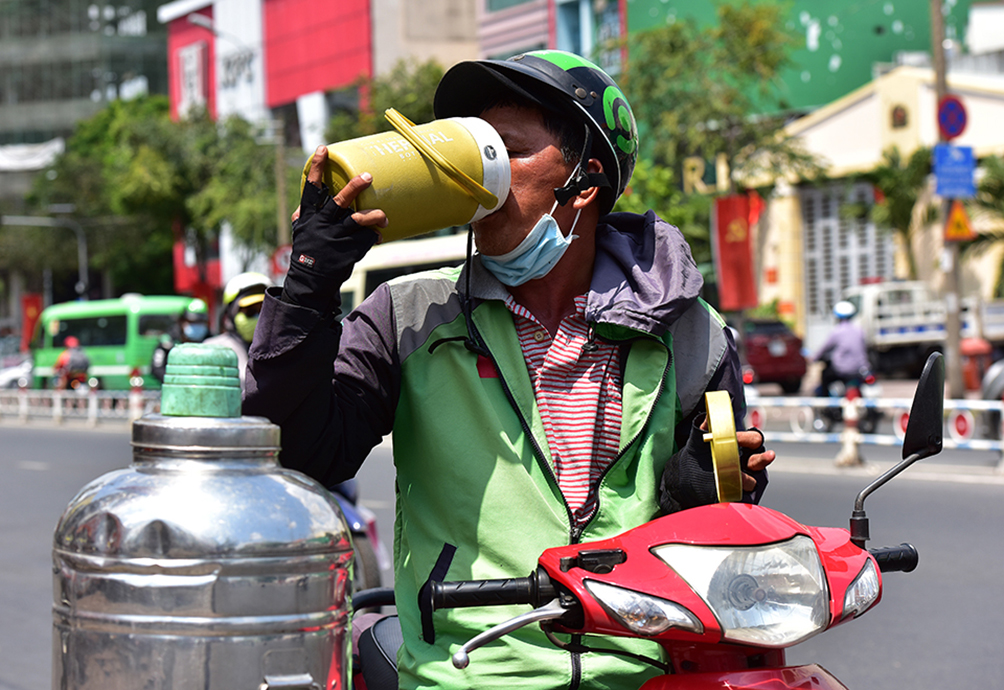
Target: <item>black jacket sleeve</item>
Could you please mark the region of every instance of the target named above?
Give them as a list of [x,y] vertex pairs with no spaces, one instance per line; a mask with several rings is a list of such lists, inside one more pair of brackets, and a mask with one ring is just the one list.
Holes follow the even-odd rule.
[[293,256],[284,287],[268,289],[250,350],[243,409],[245,414],[263,416],[281,427],[281,464],[303,472],[330,486],[353,476],[369,452],[391,428],[398,389],[394,327],[388,292],[381,290],[341,322],[335,318],[340,305],[339,291],[355,264],[377,239],[376,233],[353,222],[349,210],[338,207],[325,191],[306,183],[301,202],[301,213],[293,229]]
[[[717,502],[717,493],[710,447],[703,439],[703,432],[699,429],[704,419],[705,411],[702,403],[676,426],[676,443],[679,450],[668,459],[661,481],[659,501],[663,513],[667,514],[691,507]],[[746,409],[741,370],[735,344],[730,332],[726,331],[728,347],[722,360],[707,386],[706,391],[727,390],[732,398],[737,430],[744,429]],[[762,446],[757,450],[750,451],[740,448],[740,455],[743,471],[752,475],[757,481],[754,491],[744,493],[743,502],[758,504],[768,483],[767,471],[747,472],[746,465],[751,454],[764,451]]]

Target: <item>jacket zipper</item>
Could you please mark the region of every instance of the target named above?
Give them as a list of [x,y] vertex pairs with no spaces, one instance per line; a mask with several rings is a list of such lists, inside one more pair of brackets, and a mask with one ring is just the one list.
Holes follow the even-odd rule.
[[[624,447],[624,448],[615,458],[599,477],[598,487],[601,485],[606,476],[640,437],[647,425],[652,413],[655,409],[662,395],[663,389],[662,385],[660,384],[645,424],[641,425],[641,429]],[[595,517],[599,514],[600,508],[600,496],[598,490],[597,495],[596,508],[590,518],[577,532],[573,532],[576,540],[571,543],[577,543],[578,539]],[[667,373],[672,366],[673,360],[673,353],[667,346],[667,363],[660,381],[664,380]]]
[[[526,420],[520,411],[518,406],[490,348],[488,348],[476,326],[472,321],[471,328],[478,345],[488,352],[493,365],[499,373],[499,379],[506,397],[520,421],[522,429],[531,442],[537,461],[546,468],[548,474],[557,488],[560,496],[560,486],[553,469],[547,461]],[[570,652],[571,672],[571,679],[569,690],[578,690],[581,682],[581,652]],[[578,526],[570,509],[562,494],[562,503],[565,508],[570,528],[569,540],[571,545],[577,543],[583,529]],[[582,636],[573,636],[574,643]]]
[[[596,509],[592,511],[592,516],[581,526],[571,518],[571,511],[569,510],[569,524],[571,524],[571,543],[577,543],[582,534],[599,512],[599,494],[598,487],[606,477],[606,473],[612,469],[636,442],[642,434],[641,430],[633,439],[624,445],[624,449],[620,451],[599,477],[596,494]],[[571,683],[568,690],[578,690],[579,685],[582,681],[582,655],[577,652],[571,652]],[[673,364],[673,351],[667,348],[669,358],[663,371],[662,383]],[[661,383],[652,406],[654,411],[663,395],[663,387]],[[582,635],[571,635],[571,641],[572,645],[580,645],[582,641]],[[649,420],[642,426],[643,432],[649,424]],[[652,410],[648,415],[652,417]]]
[[[546,468],[549,475],[559,489],[560,495],[560,486],[552,468],[547,461],[528,424],[519,409],[493,354],[484,341],[475,324],[471,322],[471,328],[479,346],[489,353],[493,365],[499,373],[499,377],[505,396],[519,419],[524,432],[530,440],[537,460]],[[562,500],[569,522],[569,544],[578,544],[585,529],[598,513],[600,508],[598,494],[596,508],[592,516],[584,525],[579,525],[562,494]],[[581,652],[571,652],[571,679],[569,690],[579,690],[582,673]],[[606,475],[640,436],[642,432],[638,432],[617,456],[600,477],[599,483],[601,484]],[[664,379],[673,362],[672,353],[667,346],[668,360],[660,381]],[[662,386],[660,385],[649,414],[654,410],[662,395]],[[571,641],[576,645],[581,643],[581,635],[573,635]],[[647,421],[642,427],[642,431],[647,425]]]

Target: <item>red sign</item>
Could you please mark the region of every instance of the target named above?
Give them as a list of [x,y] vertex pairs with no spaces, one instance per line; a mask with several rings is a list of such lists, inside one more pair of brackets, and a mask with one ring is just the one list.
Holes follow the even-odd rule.
[[21,339],[20,352],[28,352],[29,346],[35,327],[40,317],[43,307],[43,298],[41,294],[37,293],[23,293],[21,296],[21,310],[22,316]]
[[284,244],[277,248],[273,253],[271,257],[270,266],[273,280],[279,281],[279,279],[285,276],[290,266],[292,247],[290,244]]
[[944,140],[950,140],[961,135],[965,129],[967,122],[967,112],[960,98],[953,95],[947,95],[938,102],[938,120],[939,130]]
[[758,306],[756,283],[754,277],[750,232],[752,214],[759,216],[760,209],[759,196],[751,204],[751,198],[745,195],[733,195],[715,199],[714,243],[719,305],[720,311],[737,311]]
[[[329,91],[350,86],[359,78],[373,74],[372,56],[374,52],[371,10],[372,3],[367,0],[343,0],[320,2],[313,0],[269,0],[263,3],[263,31],[266,78],[266,105],[274,107],[295,102],[299,96],[317,91]],[[414,8],[422,7],[423,3],[415,3]]]

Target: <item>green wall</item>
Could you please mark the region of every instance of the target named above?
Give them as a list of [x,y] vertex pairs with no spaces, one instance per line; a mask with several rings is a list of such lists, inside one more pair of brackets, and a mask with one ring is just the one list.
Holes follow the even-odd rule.
[[[791,54],[796,67],[785,72],[782,88],[783,97],[794,109],[811,109],[831,102],[872,80],[874,62],[893,62],[894,54],[900,51],[930,52],[930,0],[794,0],[783,4],[791,6],[787,27],[801,38],[801,47]],[[629,33],[692,17],[702,26],[714,21],[716,3],[706,0],[627,0],[627,20]],[[977,0],[944,0],[944,6],[950,10],[945,17],[945,36],[962,42],[967,24],[969,7]]]

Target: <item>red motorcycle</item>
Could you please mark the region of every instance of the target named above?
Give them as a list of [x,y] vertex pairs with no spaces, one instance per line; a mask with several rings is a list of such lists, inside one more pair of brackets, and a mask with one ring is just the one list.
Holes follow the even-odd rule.
[[[454,653],[453,662],[458,669],[477,662],[476,650],[521,627],[539,623],[555,645],[577,652],[604,653],[612,650],[566,645],[551,633],[644,637],[661,643],[663,658],[639,658],[664,672],[645,683],[641,690],[734,688],[838,690],[846,687],[819,665],[786,666],[785,649],[864,614],[881,600],[882,572],[914,570],[919,559],[911,545],[866,550],[869,530],[863,503],[869,494],[918,460],[942,451],[944,363],[937,353],[928,360],[917,389],[903,445],[903,460],[858,494],[848,529],[806,526],[770,508],[738,503],[722,503],[685,510],[653,521],[608,540],[550,548],[541,555],[537,570],[525,578],[434,583],[430,594],[434,608],[527,604],[536,608],[476,636]],[[387,667],[394,642],[392,617],[374,625],[375,634],[364,634],[358,652],[368,690],[396,685],[396,671]],[[387,594],[358,592],[353,604],[360,609]]]

